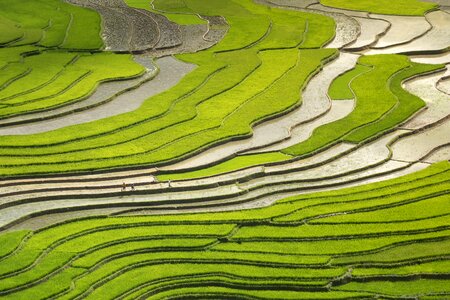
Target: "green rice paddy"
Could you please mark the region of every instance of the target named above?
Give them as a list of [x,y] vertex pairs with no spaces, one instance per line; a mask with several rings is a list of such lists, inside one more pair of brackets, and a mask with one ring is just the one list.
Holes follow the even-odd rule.
[[[450,297],[450,225],[450,162],[442,161],[407,175],[383,181],[341,189],[290,196],[265,207],[226,211],[168,214],[113,216],[95,216],[72,219],[34,230],[13,230],[0,234],[0,299],[419,299],[445,299]],[[165,15],[170,20],[186,26],[208,24],[201,16],[222,16],[229,26],[227,34],[218,44],[200,52],[177,54],[177,59],[197,66],[173,87],[148,99],[136,110],[108,118],[31,135],[0,136],[0,191],[15,184],[2,184],[8,179],[24,176],[33,179],[43,175],[145,168],[165,166],[226,142],[250,137],[256,124],[287,113],[302,105],[302,92],[311,79],[339,55],[339,50],[325,47],[335,36],[336,23],[332,18],[310,12],[269,7],[250,0],[158,0],[152,1],[126,0],[128,6]],[[102,20],[96,11],[57,0],[0,0],[0,120],[60,108],[87,99],[102,82],[140,78],[146,69],[133,60],[132,54],[107,52],[101,36]],[[155,173],[160,181],[206,178],[235,171],[309,157],[341,142],[361,146],[399,127],[425,106],[426,102],[402,88],[404,82],[417,76],[444,70],[444,65],[414,63],[406,55],[388,54],[384,55],[361,55],[355,67],[335,78],[327,93],[332,100],[354,99],[355,107],[347,116],[316,128],[307,140],[278,151],[255,154],[238,154],[205,167],[178,172],[160,170]],[[321,5],[380,14],[418,16],[438,8],[436,4],[414,0],[382,1],[356,1],[320,0]],[[1,209],[10,205],[7,196],[0,195]],[[27,198],[19,204],[39,203],[40,199]],[[67,199],[50,196],[41,201],[63,201]],[[20,187],[9,194],[21,193]]]
[[[90,218],[71,221],[33,232],[21,232],[1,236],[2,240],[15,249],[12,255],[4,253],[0,263],[0,293],[5,300],[25,298],[36,293],[42,298],[57,295],[63,300],[79,296],[91,299],[125,297],[131,299],[145,295],[154,298],[181,295],[190,289],[199,295],[216,294],[220,297],[242,297],[250,291],[256,296],[266,295],[270,298],[289,297],[301,297],[309,294],[312,299],[321,295],[329,298],[350,296],[360,298],[380,296],[389,297],[449,293],[448,286],[444,284],[448,271],[447,263],[449,234],[448,222],[450,163],[444,162],[410,175],[387,181],[338,191],[291,197],[266,208],[229,212],[157,216]],[[417,214],[421,207],[434,207],[440,205],[433,210]]]

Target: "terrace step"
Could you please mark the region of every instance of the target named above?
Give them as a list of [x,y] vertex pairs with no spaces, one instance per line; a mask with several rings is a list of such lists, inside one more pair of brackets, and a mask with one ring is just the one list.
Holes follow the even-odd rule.
[[[84,199],[74,200],[74,191],[44,192],[41,196],[40,193],[11,196],[4,199],[3,204],[12,205],[3,210],[2,226],[24,218],[30,214],[43,214],[53,211],[81,210],[88,207],[95,208],[125,206],[145,206],[181,209],[186,206],[196,207],[223,206],[236,209],[232,204],[249,202],[250,207],[266,206],[276,200],[290,195],[313,190],[331,189],[358,183],[384,179],[396,172],[410,172],[426,166],[428,164],[416,164],[400,161],[386,161],[391,154],[385,146],[396,136],[403,134],[401,130],[376,142],[368,145],[328,163],[305,166],[303,170],[294,165],[290,168],[274,166],[261,169],[253,168],[252,172],[257,172],[265,176],[253,179],[246,174],[247,179],[233,178],[230,183],[230,175],[221,175],[224,186],[220,184],[219,177],[214,177],[196,180],[174,181],[169,188],[167,183],[159,183],[138,187],[138,191],[133,193],[123,193],[121,197],[89,199],[90,192],[83,189],[77,190],[77,196]],[[95,193],[95,197],[107,197],[114,194]],[[426,139],[421,139],[424,145],[432,146]],[[52,200],[53,196],[63,200]],[[251,202],[261,198],[256,204]],[[428,138],[433,135],[425,134]],[[324,156],[325,162],[328,157]],[[419,134],[428,133],[424,131]],[[216,183],[216,187],[211,186]]]
[[314,4],[318,4],[320,2],[317,0],[304,0],[300,1],[286,0],[272,0],[268,1],[263,1],[273,5],[284,6],[286,7],[293,6],[300,8],[304,8],[305,9]]
[[450,62],[450,52],[446,52],[446,53],[435,54],[417,55],[411,55],[409,56],[412,61],[415,62],[427,64],[449,64]]
[[356,41],[346,46],[344,49],[351,51],[357,51],[362,50],[368,48],[377,43],[380,37],[386,34],[391,26],[390,23],[382,19],[376,19],[361,17],[353,17],[360,24],[361,28],[361,32]]
[[[242,140],[230,142],[207,150],[193,157],[184,160],[175,164],[159,168],[162,170],[175,170],[196,167],[213,163],[235,155],[237,153],[264,152],[282,148],[287,143],[296,144],[300,139],[308,137],[310,132],[320,125],[337,119],[348,113],[353,107],[353,102],[335,102],[331,103],[326,92],[331,81],[338,75],[353,67],[356,62],[358,56],[353,54],[341,53],[339,57],[328,64],[324,66],[323,70],[313,77],[307,85],[302,95],[302,103],[292,111],[282,116],[257,125],[253,129],[253,134],[250,138]],[[269,150],[264,146],[269,145]]]
[[[110,264],[114,264],[117,268],[117,273],[115,270],[111,273],[107,274],[106,273],[107,277],[103,276],[100,277],[105,279],[91,281],[91,287],[94,288],[100,287],[107,282],[113,280],[119,276],[127,272],[132,272],[134,268],[146,267],[148,265],[154,265],[153,261],[157,261],[154,256],[152,260],[152,253],[156,252],[150,250],[143,252],[139,252],[130,251],[126,252],[119,256],[113,256],[103,257],[107,259],[103,260],[101,256],[99,257],[88,265],[89,268],[85,274],[98,271],[102,267],[104,267]],[[326,269],[330,267],[328,264],[328,267],[323,266],[323,262],[326,257],[326,256],[322,254],[323,257],[317,257],[316,264],[311,265],[311,263],[307,263],[309,261],[314,262],[314,258],[311,256],[299,255],[301,256],[296,259],[293,258],[295,263],[289,263],[291,257],[287,256],[284,256],[283,262],[289,262],[285,265],[278,260],[275,260],[276,263],[258,263],[258,260],[256,258],[258,254],[264,254],[261,252],[251,253],[247,253],[247,255],[251,255],[253,259],[252,260],[253,263],[250,263],[248,256],[244,258],[245,252],[237,251],[235,254],[234,258],[238,257],[238,261],[232,260],[235,263],[240,263],[244,265],[258,266],[277,267],[286,267],[291,269],[295,267],[306,268],[311,269],[311,267],[318,267],[318,273],[314,276],[307,276],[316,279],[323,278],[327,278],[327,280],[331,280],[322,272],[326,273]],[[222,234],[222,237],[227,239],[224,241],[220,241],[213,246],[216,246],[219,244],[226,243],[229,241],[238,240],[242,243],[250,242],[256,241],[264,243],[266,240],[258,240],[258,236],[265,236],[266,232],[262,229],[269,227],[272,227],[273,224],[269,225],[265,224],[254,224],[250,227],[251,226],[246,226],[245,220],[238,220],[228,225],[238,224],[232,231],[225,235]],[[218,252],[214,251],[209,251],[204,253],[200,252],[196,253],[196,252],[189,249],[184,249],[184,251],[192,251],[191,253],[185,253],[186,257],[189,257],[188,261],[185,261],[185,263],[198,263],[202,264],[213,263],[220,263],[225,266],[226,261],[221,262],[222,255],[230,255],[230,253],[226,251],[221,251],[220,247]],[[389,237],[393,234],[397,235],[399,234],[403,234],[410,231],[406,230],[388,231],[383,230],[382,229],[383,233],[379,233],[375,232],[371,226],[358,224],[354,225],[350,225],[343,223],[345,224],[339,224],[339,227],[346,230],[348,232],[354,231],[353,226],[358,226],[367,230],[363,234],[359,234],[355,236],[350,237],[353,242],[356,240],[360,244],[365,244],[360,242],[367,236],[375,235],[380,238],[384,238]],[[416,236],[410,236],[409,239],[404,239],[399,243],[392,242],[385,245],[380,248],[373,245],[369,245],[369,250],[359,251],[360,255],[375,253],[379,250],[382,250],[410,244],[415,241]],[[322,237],[316,238],[313,240],[316,242],[324,242],[329,243],[338,241],[343,238],[349,238],[349,237],[338,233],[337,235],[331,236],[323,235],[328,234],[326,230],[322,230]],[[289,240],[285,239],[286,242],[294,243],[303,242],[307,245],[311,240],[309,235],[308,237],[308,229],[303,226],[296,226],[300,232],[299,238],[302,238],[301,232],[303,232],[308,239],[300,239],[298,238],[294,240],[293,239]],[[331,276],[335,278],[342,278],[345,271],[347,275],[354,268],[343,268],[343,270],[335,270]],[[183,259],[187,259],[183,256],[176,256],[177,253],[174,253],[177,259],[163,260],[156,263],[164,265],[167,261],[172,263],[176,262],[183,263]],[[84,254],[92,253],[90,249],[84,250],[87,252],[81,251],[75,251],[75,249],[70,248],[70,250],[74,251],[74,255],[78,258]],[[132,230],[137,227],[151,224],[143,224],[137,220],[135,220],[135,226],[127,226],[124,230]],[[160,251],[157,252],[164,256],[169,257],[173,256],[171,252],[174,252],[179,249],[171,249],[171,251],[164,252]],[[171,221],[165,223],[161,223],[167,226],[174,226],[174,230],[179,223]],[[253,231],[258,225],[262,225],[261,230],[255,231],[254,235],[248,235],[248,230]],[[284,233],[290,233],[295,234],[292,229],[294,229],[291,225],[291,228],[278,228],[281,230],[286,232]],[[49,256],[51,255],[50,251],[56,250],[55,246],[59,243],[53,244],[49,243],[50,245],[46,248],[49,250]],[[395,228],[399,228],[403,225],[400,224],[390,223],[386,225]],[[146,234],[154,235],[161,238],[165,235],[157,235],[152,229],[150,232],[146,232]],[[358,250],[349,251],[347,247],[344,251],[339,251],[347,254],[352,254]],[[62,266],[58,266],[60,271],[64,272],[66,265],[71,262],[71,261]],[[282,240],[283,237],[272,237],[272,241]],[[194,240],[197,236],[188,230],[190,236]],[[269,252],[264,255],[270,255],[271,259],[275,258],[274,254],[270,254],[273,252]],[[101,223],[98,225],[100,226],[92,228],[95,230],[101,230]],[[151,225],[156,225],[155,231],[160,231],[157,225],[162,225],[157,223]],[[198,221],[208,224],[209,220],[204,220],[202,219]],[[82,232],[81,239],[85,235],[93,231],[87,232]],[[307,265],[301,265],[303,264],[297,260],[299,259],[305,262],[306,260]],[[38,260],[42,258],[42,262],[46,259],[45,254],[44,256],[40,256]],[[421,263],[424,261],[418,260],[420,261],[414,260],[413,262],[417,263]],[[428,223],[424,223],[424,228],[431,225]],[[316,250],[310,248],[310,250],[314,251],[314,255],[317,255]],[[433,237],[432,232],[429,232],[428,237]],[[291,236],[285,234],[284,237],[286,238],[290,238]],[[273,236],[274,232],[269,232],[266,233]],[[445,233],[442,232],[436,236],[439,237]],[[336,204],[332,202],[328,205],[333,206]],[[215,225],[216,226],[224,226],[220,223]],[[242,234],[240,237],[235,238],[236,235]],[[87,294],[83,294],[85,295],[89,294],[92,290],[88,290]],[[328,225],[319,224],[318,226],[326,226]],[[79,243],[82,249],[85,246]],[[67,242],[67,240],[62,240],[62,243]],[[51,257],[47,257],[47,261],[51,259]],[[440,222],[442,222],[443,218],[440,218]],[[180,232],[180,227],[176,229]],[[243,236],[241,229],[244,230]],[[126,243],[125,238],[122,242]],[[99,249],[92,249],[95,250],[102,250],[101,248]],[[247,235],[244,233],[247,229]],[[318,262],[322,262],[319,266]],[[230,257],[228,262],[231,262]],[[335,253],[336,254],[343,254],[341,253]],[[331,214],[330,217],[334,217]],[[116,228],[120,230],[120,227]],[[217,250],[214,247],[213,250]],[[72,287],[76,287],[73,284]],[[100,222],[103,220],[99,219]],[[205,250],[203,249],[197,249],[200,250]],[[305,276],[304,272],[302,275]],[[129,223],[132,225],[134,223]],[[109,228],[112,230],[114,228]],[[335,276],[340,275],[339,277]],[[38,235],[41,233],[37,233]],[[256,235],[256,239],[254,238]],[[330,253],[334,253],[331,251]],[[218,257],[216,258],[216,254]],[[159,256],[155,257],[159,258]],[[297,270],[293,270],[294,272]],[[349,278],[351,279],[351,275]],[[296,201],[300,202],[299,200]]]
[[[336,23],[336,35],[334,39],[331,43],[326,46],[328,48],[337,48],[341,49],[351,44],[356,41],[361,33],[361,26],[355,18],[342,14],[321,12],[325,15],[328,15],[334,19]],[[313,10],[314,13],[319,12],[314,10]]]
[[[379,39],[377,43],[371,46],[371,48],[375,49],[391,47],[395,45],[407,43],[424,35],[433,28],[430,23],[428,23],[425,17],[407,16],[394,16],[384,15],[370,14],[370,18],[384,20],[390,23],[390,27],[386,34]],[[405,30],[406,27],[409,30]]]
[[365,52],[364,54],[368,55],[379,54],[396,53],[412,55],[427,53],[431,54],[447,52],[450,46],[450,33],[448,29],[450,25],[450,14],[442,11],[433,11],[425,15],[427,21],[431,24],[432,28],[424,35],[408,43],[383,49],[372,49]]
[[450,160],[450,146],[444,146],[435,151],[424,159],[422,161],[430,164],[435,163],[446,160]]
[[[91,189],[98,190],[99,186],[106,186],[105,192],[104,196],[108,195],[108,193],[118,193],[113,191],[112,190],[113,189],[117,190],[120,186],[120,182],[123,181],[117,178],[124,178],[130,179],[126,172],[122,175],[116,176],[116,181],[112,180],[110,186],[112,187],[108,187],[107,176],[103,177],[99,176],[99,179],[103,181],[100,183],[87,183],[83,182],[82,189],[80,190],[76,180],[68,179],[67,182],[73,182],[68,185],[64,184],[66,187],[59,186],[51,193],[52,187],[51,189],[52,183],[50,183],[50,187],[44,185],[40,185],[34,186],[34,188],[38,187],[37,191],[33,191],[33,187],[29,192],[26,187],[22,192],[18,191],[11,191],[17,196],[9,196],[6,198],[10,198],[5,204],[10,201],[18,200],[21,198],[14,198],[22,194],[28,196],[22,200],[26,200],[30,196],[31,198],[36,197],[40,197],[44,196],[43,200],[44,199],[50,199],[55,196],[59,198],[62,197],[70,198],[74,191],[77,191],[79,195],[84,195],[83,198],[93,193],[85,190],[86,187],[90,187]],[[269,171],[271,167],[265,169],[261,169],[257,167],[250,172],[245,171],[236,177],[231,177],[231,179],[229,175],[223,175],[223,181],[225,185],[223,187],[215,188],[218,192],[214,192],[208,197],[218,197],[219,200],[211,200],[211,203],[219,201],[217,205],[227,205],[229,201],[224,202],[220,199],[234,195],[238,197],[243,197],[241,196],[237,196],[246,190],[259,189],[259,184],[253,185],[248,185],[248,182],[258,182],[258,179],[254,179],[247,182],[243,185],[239,184],[236,189],[231,185],[227,182],[233,182],[240,181],[240,176],[245,175],[245,179],[249,176],[254,176],[251,174],[257,174],[262,172],[267,175]],[[182,190],[190,187],[191,185],[196,187],[196,189],[202,188],[202,186],[208,188],[206,189],[211,189],[211,186],[218,183],[217,177],[212,177],[199,180],[176,182],[172,182],[172,189],[176,192],[169,196],[168,201],[179,199],[178,200],[192,199],[192,195],[191,197],[185,196],[180,193],[176,193],[177,190]],[[405,161],[401,158],[396,157],[396,161],[392,162],[393,167],[388,167],[389,172],[393,170],[401,170],[407,168],[411,163],[403,162]],[[143,192],[151,192],[152,189],[154,193],[159,190],[163,190],[167,187],[167,183],[159,183],[157,184],[152,184],[150,190],[146,186],[141,190],[140,186],[137,188]],[[308,189],[313,188],[329,187],[335,184],[345,184],[345,181],[340,183],[330,183],[328,179],[326,183],[321,183],[317,185],[308,185]],[[136,178],[137,183],[141,182],[145,184],[151,179],[150,174],[145,170],[142,176],[142,181],[138,178],[140,177],[139,172]],[[265,183],[263,186],[268,185],[278,185],[282,182],[287,182],[283,179],[280,183],[276,183],[273,179],[265,179]],[[291,170],[297,170],[298,166],[293,169],[288,167],[289,168],[280,169],[282,174],[287,173],[290,177],[292,174]],[[288,190],[299,190],[298,184],[289,184],[286,188]],[[428,143],[428,140],[425,139],[425,144],[427,144],[424,149],[432,145],[436,146],[436,142],[432,143]],[[274,192],[269,189],[269,190],[260,195],[271,194]],[[10,186],[15,183],[13,182],[2,184],[6,187]],[[342,157],[346,159],[351,161],[351,152],[350,155]],[[245,201],[249,201],[250,198],[244,196],[245,200],[239,200],[240,202]],[[134,205],[143,205],[139,199]],[[424,155],[430,151],[424,150],[421,154]],[[90,202],[92,203],[89,205],[99,205],[99,203]],[[429,130],[424,133],[428,134],[428,138],[434,134],[429,135]],[[312,180],[313,178],[317,178],[317,174],[316,177],[307,178],[307,180]],[[99,194],[95,193],[97,197],[102,196],[100,192]],[[31,183],[35,184],[37,181],[30,180]],[[329,174],[330,170],[322,172],[328,174]],[[311,165],[309,167],[303,166],[303,168],[310,169]],[[349,149],[344,147],[343,150],[344,152]],[[137,195],[132,198],[136,198],[136,196],[141,199],[140,195]],[[356,173],[361,173],[361,170],[357,171],[355,168]],[[300,177],[308,173],[301,173]],[[43,190],[43,193],[39,193],[39,189]],[[202,196],[198,196],[201,198],[205,196],[203,193]],[[445,128],[444,131],[440,130],[441,133],[445,132]],[[375,153],[380,153],[378,149]],[[367,157],[367,153],[362,156]],[[88,204],[88,201],[85,201],[85,204]],[[385,169],[382,173],[386,173]],[[157,197],[161,199],[161,195]],[[207,204],[205,205],[209,206],[212,204]],[[65,193],[60,191],[65,190]],[[174,205],[179,207],[179,204]],[[34,194],[27,194],[29,193],[36,193]],[[23,184],[27,181],[20,183]],[[422,132],[418,134],[424,134]],[[363,164],[367,166],[367,163]],[[323,165],[327,167],[327,164]],[[107,190],[111,189],[111,192]],[[217,196],[211,196],[215,194]],[[443,124],[446,125],[445,121]],[[28,205],[33,205],[31,204],[25,204]],[[438,125],[434,127],[439,127]],[[345,179],[349,178],[343,177]],[[287,181],[292,181],[291,179]],[[191,192],[188,193],[191,194],[193,193]],[[265,202],[266,206],[268,204]],[[422,138],[419,140],[423,140]],[[265,187],[262,189],[266,189]],[[196,197],[194,194],[194,198]],[[146,196],[147,198],[150,196]],[[416,142],[413,143],[416,144]]]
[[404,83],[404,86],[407,91],[421,98],[426,104],[426,108],[420,112],[408,122],[402,126],[402,128],[418,130],[443,119],[450,115],[450,105],[449,96],[443,93],[435,87],[439,81],[446,73],[440,72],[418,77],[410,80]]
[[336,8],[325,6],[321,4],[314,4],[308,6],[309,9],[320,10],[320,11],[337,13],[344,14],[348,16],[355,17],[368,18],[370,13],[361,11],[348,10]]
[[320,5],[318,1],[313,0],[303,1],[281,0],[258,0],[258,2],[262,4],[285,9],[291,9],[299,11],[315,13],[333,18],[336,24],[334,39],[325,47],[330,48],[341,48],[355,41],[360,33],[361,29],[359,23],[351,17],[341,13],[322,10],[320,9],[322,6],[317,7],[316,4]]
[[229,24],[227,23],[226,19],[220,16],[200,16],[202,20],[203,19],[207,21],[207,23],[208,29],[206,33],[203,37],[206,41],[216,42],[224,37],[227,32],[229,28]]
[[420,115],[417,117],[416,118],[420,117]]
[[[151,80],[152,73],[147,73],[149,77],[133,81],[139,85],[134,89],[122,93],[111,88],[123,89],[128,83],[108,83],[102,84],[95,94],[86,100],[74,105],[55,111],[62,116],[52,120],[46,120],[29,124],[19,125],[3,128],[0,122],[0,135],[22,135],[36,133],[45,132],[72,125],[85,123],[129,112],[135,110],[146,100],[150,97],[166,90],[177,84],[183,77],[194,69],[194,65],[182,62],[172,57],[165,57],[155,61],[159,71],[157,76]],[[47,113],[33,115],[34,118],[39,117],[45,118],[52,117],[54,110]],[[64,115],[65,111],[72,109],[80,111],[74,114]],[[143,56],[139,56],[138,61],[144,60],[150,63],[150,58]],[[26,120],[26,117],[18,117],[13,119],[13,122]],[[107,102],[97,107],[99,101]],[[118,96],[111,96],[112,93]],[[110,101],[110,97],[115,97]]]
[[179,25],[168,20],[167,17],[145,10],[137,10],[141,13],[151,18],[156,22],[158,30],[158,34],[159,38],[157,44],[152,48],[159,49],[175,47],[181,45],[182,41],[181,36],[180,25]]
[[[422,132],[418,134],[406,137],[396,143],[392,147],[393,155],[393,159],[411,162],[419,160],[423,157],[430,152],[430,147],[434,148],[438,148],[439,146],[450,145],[450,118],[448,118],[447,121],[444,121],[440,124]],[[426,140],[426,146],[424,143]],[[412,144],[415,147],[411,147]],[[450,157],[446,158],[450,160]]]
[[450,64],[447,64],[447,72],[445,73],[444,74],[442,78],[440,78],[436,84],[436,88],[443,93],[444,93],[450,96]]
[[193,53],[210,48],[215,45],[224,38],[227,32],[228,26],[225,29],[221,28],[217,29],[211,28],[209,24],[207,25],[200,24],[196,25],[184,25],[180,26],[181,37],[180,38],[182,42],[178,45],[172,47],[155,49],[149,50],[148,54],[155,57],[161,57],[183,53]]
[[117,0],[98,3],[87,0],[66,0],[73,4],[94,9],[102,16],[104,33],[102,35],[105,41],[107,50],[118,51],[141,51],[155,47],[159,39],[158,24],[153,18],[139,10],[128,7],[122,0]]
[[[143,56],[135,55],[134,60],[146,68],[146,73],[138,78],[117,81],[101,82],[93,94],[86,99],[85,100],[47,111],[27,114],[3,119],[0,120],[0,127],[2,128],[19,124],[35,122],[42,122],[44,120],[55,118],[81,111],[101,105],[112,100],[119,95],[138,87],[145,82],[155,77],[158,71],[157,67],[151,59]],[[33,133],[33,131],[26,131],[30,129],[25,126],[24,129],[27,133]],[[18,130],[11,133],[12,134],[17,134]]]
[[[418,77],[404,83],[408,90],[423,97],[428,107],[405,124],[372,140],[357,144],[338,142],[307,157],[260,165],[196,179],[153,182],[155,174],[165,174],[168,170],[189,171],[207,161],[214,163],[239,151],[247,153],[251,150],[275,151],[304,140],[320,125],[345,116],[352,111],[354,100],[330,101],[326,93],[332,79],[354,65],[357,58],[355,54],[341,53],[341,65],[330,64],[310,82],[303,94],[304,104],[285,116],[256,126],[253,137],[247,140],[214,148],[194,158],[163,168],[146,168],[88,173],[0,179],[0,232],[19,229],[39,229],[62,222],[56,226],[29,233],[12,253],[0,257],[0,294],[10,298],[30,299],[36,297],[81,299],[174,297],[245,299],[257,297],[302,299],[313,298],[343,299],[445,297],[449,295],[448,279],[450,227],[448,223],[449,167],[444,163],[435,169],[397,181],[330,193],[298,196],[317,191],[326,191],[394,178],[426,168],[433,162],[450,159],[450,109],[446,87],[448,71]],[[402,37],[397,35],[401,28],[391,21],[391,30],[361,35],[354,45],[358,45],[369,35],[376,36],[372,43],[390,50],[392,45],[412,43],[426,37],[434,27],[425,34],[415,30]],[[215,33],[207,37],[215,18],[207,18],[208,28],[201,41],[178,44],[177,37],[158,37],[154,47],[169,47],[153,54],[190,50],[215,40]],[[373,16],[366,13],[349,12],[354,18],[328,12],[322,14],[334,16],[339,30],[353,30],[352,21]],[[205,32],[205,25],[180,27],[182,39]],[[316,0],[271,0],[281,5],[318,6]],[[355,36],[353,31],[347,36],[338,36],[329,46],[342,47]],[[120,12],[126,5],[120,0],[104,0],[105,4],[115,6]],[[142,47],[146,40],[129,40],[130,48]],[[194,212],[211,212],[240,210],[225,214],[184,214]],[[124,183],[135,184],[136,190],[119,191]],[[119,216],[123,218],[85,218],[94,215]],[[444,56],[423,59],[446,60]],[[97,3],[91,0],[71,0],[81,2]],[[218,37],[227,30],[217,30]],[[138,217],[158,214],[166,216]],[[241,210],[265,207],[258,210]]]
[[346,100],[332,101],[330,110],[324,115],[312,121],[305,123],[296,124],[290,128],[289,133],[289,138],[285,139],[281,142],[265,147],[255,150],[250,150],[245,153],[261,153],[275,151],[279,151],[286,148],[294,145],[306,140],[310,137],[315,129],[323,125],[334,122],[347,116],[352,112],[355,107],[355,101],[352,99]]

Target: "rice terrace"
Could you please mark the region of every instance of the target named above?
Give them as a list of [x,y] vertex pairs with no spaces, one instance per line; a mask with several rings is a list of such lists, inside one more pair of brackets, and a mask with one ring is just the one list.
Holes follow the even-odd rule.
[[0,0],[0,299],[429,299],[450,299],[450,0]]

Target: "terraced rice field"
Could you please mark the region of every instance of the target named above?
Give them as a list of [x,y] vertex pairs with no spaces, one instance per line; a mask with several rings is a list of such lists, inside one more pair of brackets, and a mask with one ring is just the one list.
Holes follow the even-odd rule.
[[0,0],[0,299],[426,299],[450,299],[450,230],[450,97],[449,93],[450,3],[446,0],[357,1],[323,0],[151,0],[54,0],[24,1]]

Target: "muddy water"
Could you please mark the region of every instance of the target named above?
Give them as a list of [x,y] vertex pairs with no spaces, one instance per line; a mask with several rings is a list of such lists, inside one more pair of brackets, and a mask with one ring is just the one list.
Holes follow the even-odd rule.
[[[211,207],[206,207],[195,209],[185,209],[181,206],[176,209],[173,206],[168,209],[161,208],[159,210],[155,208],[151,211],[145,210],[148,206],[133,207],[134,210],[141,208],[143,211],[134,211],[130,213],[125,212],[131,208],[111,208],[81,211],[73,211],[65,213],[61,213],[51,214],[39,217],[34,217],[18,224],[9,229],[8,231],[24,229],[30,229],[34,230],[66,220],[94,215],[107,215],[112,213],[117,214],[124,210],[124,215],[169,214],[191,212],[203,212],[226,211],[250,209],[269,206],[278,200],[291,196],[321,191],[332,190],[385,180],[394,178],[421,170],[428,166],[428,164],[420,163],[415,163],[408,167],[407,163],[391,161],[380,166],[365,171],[328,180],[325,182],[311,182],[288,184],[276,187],[278,194],[267,194],[272,190],[268,188],[233,198],[235,201],[244,201],[248,198],[248,202],[244,202],[239,204],[230,204],[229,206]],[[288,190],[292,188],[297,190],[293,192]]]
[[423,0],[421,1],[428,2],[436,3],[443,6],[450,6],[450,0]]
[[410,56],[411,61],[419,63],[430,64],[445,64],[450,63],[450,52],[447,52],[442,54],[426,55],[414,55]]
[[447,94],[449,97],[450,99],[450,64],[447,65],[447,70],[444,74],[442,78],[437,82],[436,87],[437,89],[443,93]]
[[388,21],[372,19],[365,18],[355,17],[355,21],[356,19],[360,25],[361,29],[360,35],[355,42],[345,47],[345,49],[357,49],[361,48],[366,47],[376,42],[377,38],[388,29],[389,25]]
[[328,164],[323,165],[297,172],[294,174],[283,174],[270,176],[270,170],[269,166],[266,170],[267,177],[257,178],[242,185],[242,187],[247,188],[253,187],[265,183],[290,180],[316,179],[328,176],[332,176],[348,172],[357,169],[366,167],[389,158],[390,152],[386,145],[395,137],[402,133],[402,130],[388,135],[368,145],[362,147]]
[[445,93],[450,96],[450,78],[448,78],[438,83],[437,87],[441,92]]
[[414,162],[419,160],[436,148],[442,145],[450,144],[450,119],[447,120],[429,129],[409,137],[404,138],[392,145],[393,155],[393,159],[410,162]]
[[31,214],[57,209],[72,210],[79,210],[83,207],[95,205],[102,205],[114,208],[115,205],[129,204],[129,206],[150,204],[155,201],[166,200],[171,201],[176,200],[205,199],[219,195],[228,195],[231,197],[238,195],[242,190],[234,184],[230,186],[226,186],[195,191],[177,192],[170,192],[162,194],[143,195],[138,195],[118,197],[91,199],[72,199],[68,197],[62,201],[58,200],[40,201],[41,202],[26,203],[5,208],[1,210],[0,219],[0,228],[16,220],[24,218]]
[[408,42],[415,38],[419,37],[431,29],[431,25],[426,21],[425,17],[396,16],[381,15],[371,14],[370,18],[383,19],[389,22],[391,26],[385,35],[380,38],[380,40],[371,48],[382,48],[390,46],[397,44]]
[[353,54],[342,53],[339,58],[325,66],[323,70],[312,79],[306,88],[302,95],[303,100],[302,105],[289,114],[280,117],[258,125],[254,127],[252,137],[248,139],[232,142],[209,149],[200,154],[175,164],[160,169],[173,170],[182,169],[200,166],[226,158],[236,153],[254,149],[282,141],[290,137],[292,128],[298,124],[307,122],[319,116],[323,115],[328,118],[317,122],[313,126],[318,126],[322,124],[342,117],[349,113],[353,106],[352,102],[345,101],[338,103],[329,115],[325,115],[330,107],[330,101],[327,95],[328,87],[334,78],[354,66],[358,56]]
[[404,84],[405,89],[409,92],[419,97],[425,101],[427,108],[423,110],[402,127],[410,129],[417,129],[440,120],[444,118],[450,114],[450,96],[442,92],[436,88],[436,84],[443,75],[445,73],[441,72],[441,73],[434,74],[417,78],[409,81]]
[[[37,203],[29,203],[2,210],[0,217],[0,226],[26,216],[31,213],[58,208],[74,209],[78,210],[83,205],[106,204],[110,205],[119,204],[127,204],[134,207],[145,204],[150,205],[152,201],[159,200],[194,199],[201,199],[217,195],[229,195],[223,200],[216,200],[211,203],[230,203],[230,201],[248,201],[250,202],[236,205],[232,204],[225,210],[232,210],[259,207],[269,205],[275,201],[294,194],[333,189],[392,178],[424,168],[426,164],[415,164],[407,169],[408,163],[397,161],[391,161],[366,169],[367,165],[378,164],[390,155],[386,145],[396,136],[405,132],[397,131],[371,144],[365,146],[333,162],[322,166],[312,167],[303,171],[295,171],[287,175],[270,174],[276,169],[266,169],[267,175],[263,178],[255,179],[245,183],[202,190],[172,193],[168,192],[155,195],[117,197],[105,199],[91,199],[75,200],[67,199],[63,201],[48,201]],[[53,218],[41,217],[33,221],[28,221],[18,228],[39,228],[54,222],[84,215],[81,211],[57,215]],[[182,205],[171,205],[167,204],[157,213],[167,213],[175,210],[182,212]],[[107,209],[97,210],[95,214],[117,213],[120,209],[112,207]],[[225,208],[210,208],[206,207],[189,211],[207,211],[222,210]],[[322,160],[332,157],[334,151],[330,149],[328,153],[322,152]],[[294,179],[298,180],[315,179],[314,183],[309,181],[292,183]],[[256,188],[241,195],[245,189],[251,187]],[[274,186],[267,186],[263,184],[279,182]],[[334,178],[320,179],[329,176],[335,176]],[[196,202],[200,205],[209,205],[206,203]],[[192,179],[191,184],[195,185],[196,181]]]
[[431,24],[433,28],[423,36],[409,43],[384,49],[374,49],[366,52],[365,54],[376,54],[399,53],[411,53],[427,51],[439,51],[450,47],[450,14],[442,11],[435,11],[427,14],[426,18]]
[[[339,58],[334,62],[323,69],[323,71],[313,78],[307,86],[302,95],[303,100],[302,104],[296,113],[290,118],[290,122],[282,126],[290,132],[291,139],[285,140],[278,144],[264,148],[260,148],[257,152],[265,151],[269,151],[281,149],[297,143],[304,140],[309,137],[312,130],[319,126],[344,117],[353,109],[353,104],[351,100],[340,102],[338,101],[330,102],[327,92],[330,85],[337,76],[354,67],[359,56],[347,53],[341,53]],[[305,129],[305,133],[301,132]]]
[[423,161],[430,163],[434,163],[446,160],[449,160],[450,162],[450,146],[445,146],[439,149],[434,152]]
[[331,109],[322,117],[310,122],[296,126],[290,130],[290,138],[274,145],[262,148],[251,152],[263,152],[278,151],[280,150],[307,140],[312,134],[315,129],[323,125],[336,121],[345,117],[351,113],[354,109],[355,101],[353,100],[340,100],[336,101],[332,101]]

